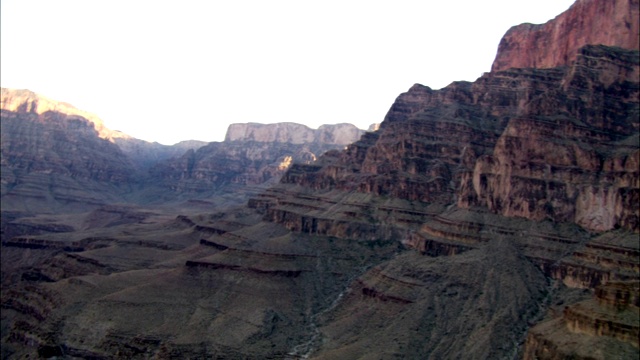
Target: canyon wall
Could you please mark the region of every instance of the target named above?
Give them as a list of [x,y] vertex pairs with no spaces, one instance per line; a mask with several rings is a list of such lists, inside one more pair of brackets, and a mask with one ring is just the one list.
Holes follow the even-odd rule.
[[492,66],[492,71],[499,71],[511,68],[550,68],[567,65],[574,61],[578,55],[578,50],[588,44],[598,44],[629,49],[637,49],[640,42],[640,31],[637,19],[640,15],[638,0],[612,0],[608,1],[586,0],[578,0],[566,11],[547,23],[538,25],[532,24],[523,24],[512,27],[504,36],[500,42],[497,55]]
[[15,90],[2,88],[2,186],[3,210],[31,211],[76,206],[80,209],[114,202],[131,201],[135,202],[164,201],[186,197],[211,195],[226,186],[235,186],[236,191],[245,186],[276,183],[293,162],[310,163],[326,151],[339,148],[358,139],[365,132],[350,124],[322,125],[316,130],[295,123],[267,124],[231,124],[224,142],[205,143],[198,141],[184,141],[170,146],[144,141],[107,128],[96,115],[80,110],[66,103],[55,101],[27,90]]
[[229,125],[224,142],[241,141],[272,142],[298,144],[305,144],[318,143],[336,145],[346,145],[358,140],[364,131],[351,124],[322,125],[317,129],[312,129],[302,124],[290,123],[258,124],[260,123],[237,123]]
[[406,93],[399,96],[387,115],[378,132],[368,134],[341,153],[328,153],[313,167],[294,166],[283,178],[283,182],[317,188],[336,188],[427,202],[454,203],[463,208],[482,206],[502,215],[576,223],[590,230],[602,231],[620,227],[639,231],[637,200],[639,195],[638,104],[638,51],[600,46],[583,47],[572,66],[550,69],[512,69],[485,74],[474,83],[458,82],[438,91],[416,84]]
[[[640,276],[638,231],[639,171],[639,49],[584,43],[573,60],[556,67],[510,67],[485,74],[475,82],[456,82],[439,91],[417,84],[396,99],[378,131],[365,133],[357,142],[319,154],[308,144],[293,144],[294,135],[239,131],[224,143],[211,143],[153,167],[148,183],[165,186],[152,197],[187,193],[192,201],[139,209],[135,206],[103,206],[75,221],[63,216],[32,217],[19,222],[23,229],[39,227],[40,233],[5,232],[5,219],[15,223],[15,214],[3,214],[2,249],[2,357],[11,358],[66,356],[100,358],[309,358],[320,359],[381,358],[439,358],[638,359],[638,280]],[[230,197],[240,197],[229,184],[259,184],[271,170],[284,173],[280,182],[254,191],[246,206],[220,207],[206,193],[217,186]],[[576,3],[606,8],[605,0]],[[615,25],[584,18],[595,26]]]
[[178,193],[210,193],[221,189],[228,185],[259,185],[264,186],[276,183],[293,163],[308,164],[315,162],[317,157],[330,150],[336,150],[358,140],[364,132],[351,124],[323,125],[314,130],[304,125],[292,123],[261,124],[249,123],[245,124],[230,124],[224,142],[218,143],[211,143],[196,150],[188,151],[181,156],[159,163],[150,169],[148,183],[160,183]]
[[50,112],[63,114],[70,118],[78,119],[82,119],[90,124],[98,134],[100,138],[109,139],[119,137],[128,137],[127,135],[108,129],[101,120],[95,114],[75,108],[72,104],[53,100],[28,90],[18,90],[3,88],[0,91],[0,106],[3,110],[15,113],[25,113],[41,115]]
[[135,180],[135,166],[130,160],[109,138],[111,133],[97,117],[74,108],[67,104],[55,102],[24,90],[13,91],[8,89],[2,89],[1,117],[1,190],[3,210],[37,211],[58,208],[102,204],[106,201],[122,201],[121,196]]

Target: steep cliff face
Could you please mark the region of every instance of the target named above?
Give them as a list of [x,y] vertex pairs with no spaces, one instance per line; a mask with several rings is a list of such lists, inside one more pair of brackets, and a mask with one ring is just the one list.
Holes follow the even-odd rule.
[[[315,131],[301,124],[234,124],[230,126],[226,141],[222,143],[207,143],[195,141],[186,141],[170,146],[140,140],[107,128],[97,116],[25,90],[2,89],[2,182],[3,210],[34,210],[41,206],[56,208],[60,202],[70,201],[76,206],[124,201],[123,195],[128,192],[127,200],[147,202],[151,198],[165,202],[182,193],[197,196],[214,193],[227,185],[258,185],[275,183],[293,162],[310,163],[327,150],[339,148],[358,139],[363,132],[350,124],[324,125]],[[160,188],[161,197],[156,196],[159,192],[146,188]],[[173,191],[166,194],[167,187]],[[137,196],[140,189],[143,195]]]
[[0,91],[0,103],[3,110],[16,113],[25,113],[41,115],[50,112],[63,114],[70,118],[78,119],[82,118],[94,128],[100,138],[106,139],[119,138],[121,137],[128,138],[128,135],[115,131],[113,131],[104,126],[103,121],[94,114],[78,109],[70,104],[53,100],[27,90],[23,90],[3,88]]
[[[639,113],[638,50],[598,45],[582,46],[574,61],[555,68],[512,68],[488,73],[473,83],[459,82],[437,91],[417,84],[396,99],[380,128],[341,150],[330,150],[315,161],[305,151],[278,183],[252,197],[247,206],[211,212],[213,202],[203,202],[203,214],[194,214],[195,201],[186,203],[178,217],[121,207],[104,207],[85,217],[81,230],[71,232],[59,218],[49,217],[49,230],[37,235],[16,234],[2,244],[3,355],[18,357],[165,358],[416,358],[529,358],[638,359],[638,280],[640,276],[638,230],[638,117]],[[294,155],[298,144],[236,140],[204,147],[154,169],[156,177],[177,191],[195,192],[221,185],[264,180],[262,169],[285,169],[290,161],[267,147],[275,145]],[[26,227],[43,218],[19,223]]]
[[238,124],[230,124],[225,138],[225,142],[241,141],[249,141],[273,143],[307,144],[316,143],[335,145],[346,145],[357,141],[364,132],[351,124],[322,125],[317,129],[312,129],[302,124],[290,123],[261,124],[255,123]]
[[[589,46],[582,49],[576,61],[552,86],[537,94],[521,106],[517,115],[510,119],[496,143],[492,154],[480,157],[476,160],[473,171],[463,176],[458,204],[462,206],[482,205],[506,216],[520,216],[538,220],[547,218],[557,221],[574,222],[590,230],[602,231],[620,227],[639,230],[637,201],[640,181],[638,170],[640,157],[638,147],[638,52],[600,46]],[[494,74],[504,76],[508,71]]]
[[578,0],[568,10],[549,22],[540,25],[526,24],[515,26],[508,31],[500,42],[497,55],[492,67],[492,71],[499,71],[511,68],[551,68],[569,64],[577,58],[580,47],[591,44],[598,44],[629,49],[637,49],[640,42],[640,32],[638,20],[639,14],[639,0],[612,0],[608,1],[586,0]]
[[114,144],[107,139],[112,132],[105,128],[97,117],[74,108],[69,105],[43,98],[29,91],[2,89],[1,128],[1,138],[2,194],[3,210],[35,210],[42,211],[73,202],[80,207],[84,204],[98,204],[107,201],[115,201],[135,179],[135,168],[127,156]]
[[217,191],[227,185],[266,185],[276,183],[293,163],[308,164],[315,162],[318,156],[330,150],[341,149],[344,145],[358,140],[364,132],[351,124],[323,125],[314,130],[300,124],[288,123],[266,124],[230,124],[224,143],[212,143],[193,151],[189,151],[180,157],[160,163],[150,170],[150,182],[161,182],[174,191],[181,193],[209,193]]
[[255,185],[277,182],[282,175],[293,162],[313,162],[316,158],[316,154],[320,154],[327,147],[302,144],[250,142],[236,142],[211,143],[196,150],[189,150],[181,156],[158,164],[150,169],[148,182],[161,183],[172,190],[179,193],[209,193],[217,191],[227,185]]
[[181,156],[190,150],[196,150],[208,144],[207,142],[192,140],[183,141],[172,145],[164,145],[156,142],[152,143],[142,140],[130,137],[126,138],[122,137],[113,139],[113,142],[121,149],[123,153],[127,155],[140,171],[145,172],[156,164],[166,160]]
[[518,216],[531,219],[575,222],[588,229],[599,231],[620,227],[639,230],[637,202],[639,189],[638,114],[638,51],[600,46],[586,46],[571,67],[548,69],[514,69],[486,74],[474,83],[459,82],[437,92],[418,84],[397,98],[377,133],[370,133],[341,153],[329,153],[313,168],[294,167],[283,179],[284,183],[298,184],[319,189],[333,187],[407,199],[446,204],[454,203],[462,207],[482,206],[505,216]]

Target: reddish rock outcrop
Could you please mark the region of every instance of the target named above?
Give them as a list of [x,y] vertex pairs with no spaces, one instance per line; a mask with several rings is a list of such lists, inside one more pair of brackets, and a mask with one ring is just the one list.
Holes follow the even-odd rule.
[[636,204],[640,194],[638,134],[639,124],[638,51],[600,46],[586,46],[571,67],[548,69],[516,69],[486,74],[474,83],[460,82],[438,91],[417,84],[396,99],[378,133],[368,133],[341,153],[330,152],[311,166],[294,166],[283,178],[284,184],[296,184],[315,189],[338,189],[431,203],[456,204],[461,207],[482,206],[502,215],[524,217],[535,220],[574,222],[588,229],[600,231],[621,227],[637,231],[640,227],[639,212]]
[[[8,292],[2,303],[11,318],[3,321],[3,353],[22,357],[71,356],[99,358],[364,358],[513,358],[520,352],[528,359],[604,358],[638,359],[638,242],[639,150],[638,51],[587,43],[572,62],[553,68],[511,68],[486,74],[473,83],[458,82],[438,91],[418,84],[397,98],[378,131],[367,133],[343,150],[330,150],[313,162],[310,156],[286,168],[284,154],[267,149],[273,143],[230,141],[238,146],[208,145],[155,168],[156,176],[176,191],[195,192],[226,184],[251,184],[265,179],[263,169],[287,171],[280,182],[254,196],[247,205],[211,213],[214,201],[187,202],[175,206],[188,214],[147,223],[144,212],[132,212],[123,207],[105,207],[88,216],[83,228],[69,233],[17,236],[3,243],[3,285],[23,282],[25,292]],[[54,306],[30,306],[19,299],[36,298],[41,289],[51,289]],[[301,144],[275,143],[287,153]]]
[[[640,180],[639,173],[640,155],[637,142],[638,124],[638,53],[599,46],[582,48],[577,60],[555,86],[536,96],[522,106],[519,114],[510,120],[495,145],[493,154],[479,157],[472,172],[462,178],[462,191],[458,202],[460,206],[482,205],[506,216],[520,216],[538,220],[548,218],[558,221],[571,221],[591,230],[602,231],[622,226],[636,231],[640,228],[637,206],[632,204],[638,198]],[[590,97],[583,96],[586,90]]]
[[578,0],[566,11],[552,20],[542,25],[524,24],[512,27],[504,36],[499,45],[497,55],[492,66],[492,72],[506,70],[510,68],[552,68],[569,64],[577,58],[581,47],[591,44],[599,44],[630,49],[638,49],[640,41],[640,32],[638,18],[640,16],[638,0],[610,0],[606,1],[588,0]]

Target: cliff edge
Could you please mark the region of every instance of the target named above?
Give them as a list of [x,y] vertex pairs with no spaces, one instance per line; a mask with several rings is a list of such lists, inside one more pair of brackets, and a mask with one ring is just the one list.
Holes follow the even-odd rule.
[[580,47],[591,44],[597,44],[628,49],[637,50],[640,42],[639,27],[639,0],[613,0],[607,1],[585,0],[577,0],[568,10],[544,24],[536,25],[527,23],[515,26],[508,30],[499,44],[497,55],[492,66],[492,72],[505,70],[511,68],[552,68],[569,64],[577,58]]

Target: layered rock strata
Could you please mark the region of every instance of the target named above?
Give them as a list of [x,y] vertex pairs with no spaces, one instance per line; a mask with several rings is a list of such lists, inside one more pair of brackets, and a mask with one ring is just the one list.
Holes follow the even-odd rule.
[[[3,357],[67,356],[101,358],[419,358],[586,358],[637,359],[638,251],[638,187],[638,51],[602,46],[586,46],[571,65],[548,69],[525,68],[491,72],[474,83],[460,82],[438,91],[417,84],[396,99],[379,131],[368,133],[342,151],[331,150],[314,162],[292,164],[278,184],[251,198],[247,206],[199,215],[187,214],[163,222],[146,213],[128,213],[124,208],[105,207],[82,224],[104,225],[70,233],[15,236],[3,249],[3,278],[13,291],[3,293]],[[188,157],[179,169],[199,169]],[[17,267],[5,278],[7,262]],[[209,170],[192,174],[216,174]],[[29,305],[19,299],[34,299]]]
[[358,140],[364,131],[351,124],[346,124],[322,125],[317,129],[312,129],[302,124],[290,123],[258,124],[260,123],[236,123],[229,126],[225,137],[225,142],[242,141],[249,141],[275,143],[308,144],[315,143],[338,145],[347,145]]
[[88,115],[61,105],[63,110],[69,113],[59,112],[59,104],[40,99],[30,92],[13,92],[3,89],[1,133],[2,153],[1,161],[2,185],[1,189],[3,210],[32,211],[67,207],[71,203],[80,208],[87,204],[92,205],[121,200],[121,196],[135,179],[135,167],[116,145],[106,139],[101,124],[77,114]]
[[500,71],[512,68],[552,68],[572,63],[578,57],[579,49],[586,45],[595,44],[632,49],[637,48],[640,41],[640,31],[637,19],[640,15],[638,0],[613,0],[607,1],[585,0],[578,0],[569,9],[554,19],[544,24],[523,24],[512,27],[504,36],[499,44],[497,56],[492,67],[492,71]]
[[341,153],[329,153],[313,166],[297,166],[285,175],[282,182],[318,189],[334,188],[425,202],[447,204],[453,202],[462,207],[482,206],[502,215],[576,223],[590,230],[601,231],[621,227],[636,231],[640,228],[637,200],[639,195],[638,104],[638,51],[587,45],[571,67],[550,69],[515,69],[486,74],[474,83],[459,82],[437,92],[418,84],[400,96],[391,108],[379,132],[368,134]]
[[1,104],[1,145],[2,157],[0,161],[2,178],[1,183],[2,211],[20,211],[26,214],[59,211],[81,211],[105,204],[125,201],[126,195],[135,190],[144,172],[151,164],[182,153],[188,149],[198,147],[198,143],[187,142],[170,147],[138,140],[120,132],[108,129],[98,117],[93,114],[80,110],[66,103],[58,102],[26,90],[2,89]]
[[160,182],[177,193],[210,193],[230,185],[260,185],[264,186],[276,183],[293,163],[308,164],[315,162],[318,156],[330,150],[338,149],[359,139],[364,132],[350,124],[324,125],[315,130],[299,124],[289,123],[263,124],[230,124],[224,143],[211,143],[196,150],[189,151],[180,157],[160,163],[151,169],[149,181],[156,183]]
[[[475,162],[473,171],[462,177],[462,190],[458,202],[460,206],[482,205],[506,216],[519,216],[540,220],[547,218],[557,221],[574,222],[590,230],[601,231],[621,227],[638,231],[640,228],[637,203],[639,194],[638,106],[638,52],[598,46],[589,46],[582,49],[576,62],[556,80],[555,86],[542,90],[520,107],[520,112],[509,121],[496,143],[492,154],[479,157]],[[499,72],[493,76],[504,76],[506,72]]]
[[230,126],[225,143],[207,143],[195,141],[186,141],[170,146],[147,142],[107,128],[97,116],[64,103],[55,101],[26,90],[15,90],[2,88],[2,187],[3,211],[21,211],[27,214],[35,210],[66,211],[72,208],[83,210],[106,204],[128,201],[139,203],[173,201],[191,197],[206,197],[230,187],[239,192],[254,185],[266,186],[277,181],[293,162],[310,163],[327,150],[339,148],[358,139],[363,132],[350,124],[322,125],[316,130],[297,124],[234,124]]
[[639,289],[637,280],[629,282],[613,282],[597,287],[594,298],[565,306],[561,316],[551,320],[540,323],[531,329],[526,341],[524,351],[524,359],[555,359],[571,357],[578,358],[606,358],[614,353],[611,349],[615,346],[615,354],[620,358],[632,358],[637,355],[639,343],[640,329],[639,323],[640,313],[637,302]]

